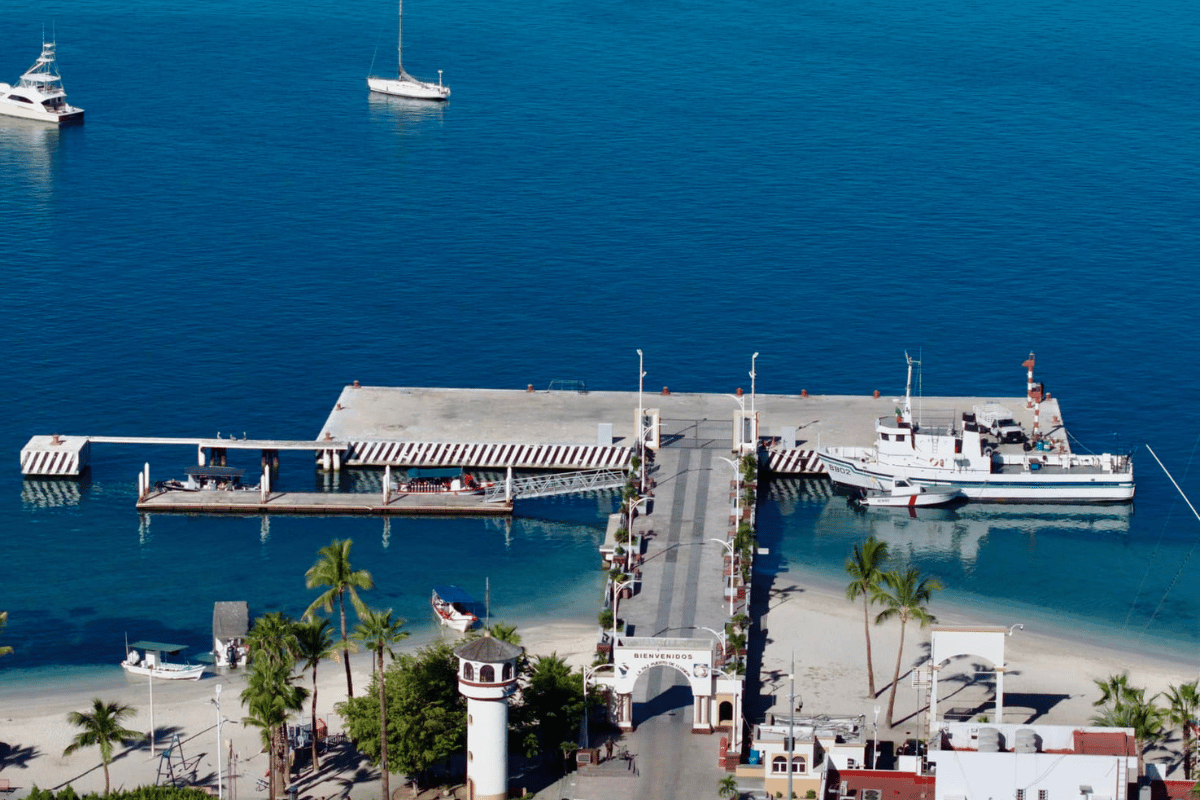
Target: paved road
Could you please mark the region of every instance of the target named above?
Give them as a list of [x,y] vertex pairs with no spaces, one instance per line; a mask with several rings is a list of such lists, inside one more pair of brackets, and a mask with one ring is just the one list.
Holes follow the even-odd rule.
[[[723,596],[723,547],[709,539],[725,537],[730,527],[733,468],[719,457],[733,458],[724,447],[695,448],[672,447],[661,450],[654,464],[655,498],[649,513],[636,520],[635,529],[647,533],[647,544],[640,593],[621,603],[618,612],[635,636],[715,638],[697,626],[721,630],[729,612]],[[673,669],[662,667],[649,670],[635,688],[633,715],[635,730],[619,742],[633,756],[576,774],[563,782],[561,796],[586,800],[666,800],[714,797],[722,772],[717,765],[720,734],[692,734],[693,702],[685,678]]]

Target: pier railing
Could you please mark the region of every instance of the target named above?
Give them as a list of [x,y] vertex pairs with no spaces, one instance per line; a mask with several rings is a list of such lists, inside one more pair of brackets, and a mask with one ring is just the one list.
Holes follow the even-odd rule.
[[566,473],[553,473],[512,479],[511,482],[503,479],[485,487],[485,502],[502,502],[508,499],[529,498],[616,489],[622,487],[626,480],[626,473],[622,470],[601,469]]

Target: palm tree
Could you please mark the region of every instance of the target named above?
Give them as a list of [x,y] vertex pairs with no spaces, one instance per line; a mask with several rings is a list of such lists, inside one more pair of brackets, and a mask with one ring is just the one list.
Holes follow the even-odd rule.
[[1133,728],[1140,775],[1144,750],[1161,739],[1165,733],[1164,726],[1170,712],[1154,705],[1153,698],[1149,701],[1144,698],[1145,689],[1129,685],[1127,673],[1110,675],[1108,679],[1094,681],[1101,692],[1101,698],[1093,703],[1094,706],[1104,706],[1098,714],[1092,718],[1092,722],[1099,726]]
[[109,795],[110,787],[109,765],[112,759],[113,742],[118,741],[123,743],[135,740],[143,735],[139,732],[124,728],[121,723],[124,718],[135,713],[135,709],[131,706],[114,702],[105,702],[98,698],[94,698],[92,712],[69,712],[67,718],[69,723],[82,729],[63,752],[64,757],[84,747],[98,745],[100,749],[105,779],[105,795]]
[[320,768],[317,743],[317,667],[324,658],[340,659],[339,654],[334,645],[331,633],[329,629],[331,623],[326,619],[313,619],[307,622],[298,622],[294,626],[297,648],[296,652],[300,660],[304,661],[303,669],[311,668],[312,682],[311,702],[313,734],[312,741],[312,756],[314,771]]
[[499,622],[495,622],[487,629],[495,639],[515,645],[520,645],[521,641],[521,637],[517,632],[517,626]]
[[1198,681],[1194,680],[1177,686],[1169,684],[1168,691],[1159,694],[1170,704],[1167,710],[1167,721],[1173,726],[1181,728],[1183,733],[1182,756],[1185,780],[1190,780],[1192,776],[1193,727],[1200,707],[1200,693],[1198,693]]
[[385,691],[384,658],[385,649],[394,659],[396,657],[391,647],[410,635],[407,631],[402,630],[406,620],[392,618],[392,609],[377,611],[364,608],[354,635],[356,639],[362,642],[375,653],[377,662],[376,678],[378,686],[380,709],[380,751],[382,800],[390,800],[387,752],[387,711]]
[[292,685],[294,678],[291,673],[292,664],[266,659],[255,659],[244,690],[241,694],[242,703],[248,707],[249,715],[243,719],[243,724],[258,727],[262,730],[262,739],[269,755],[269,797],[274,798],[286,782],[286,723],[289,713],[301,710],[308,693],[306,689]]
[[297,638],[296,623],[281,612],[270,612],[257,618],[253,627],[247,636],[247,647],[251,658],[256,661],[266,661],[273,665],[286,665],[289,671],[299,657],[299,643]]
[[735,776],[726,774],[718,783],[718,795],[723,798],[729,798],[729,800],[735,800],[740,794],[738,785]]
[[872,602],[876,602],[880,593],[883,576],[882,567],[888,557],[888,545],[872,537],[863,542],[861,551],[857,543],[854,547],[853,554],[845,563],[845,570],[852,578],[846,589],[847,598],[852,601],[862,595],[864,610],[864,631],[866,646],[869,689],[872,698],[878,697],[873,672],[870,632],[869,606]]
[[893,726],[894,705],[899,680],[906,625],[909,620],[917,620],[923,628],[937,620],[925,607],[930,601],[933,591],[941,588],[940,582],[935,578],[921,576],[918,568],[910,566],[903,572],[893,571],[883,574],[883,581],[886,587],[880,590],[876,599],[886,608],[876,616],[876,625],[896,617],[901,622],[901,635],[890,693],[887,717],[889,727]]
[[334,541],[320,550],[318,560],[306,573],[306,587],[310,589],[322,587],[329,587],[313,601],[304,614],[304,618],[311,618],[316,609],[321,606],[327,614],[332,613],[334,599],[338,601],[341,624],[341,639],[347,683],[347,697],[352,698],[352,681],[349,657],[351,646],[347,631],[345,607],[345,595],[349,594],[356,611],[361,614],[365,608],[358,595],[358,590],[370,590],[375,586],[368,570],[352,570],[349,558],[352,539]]

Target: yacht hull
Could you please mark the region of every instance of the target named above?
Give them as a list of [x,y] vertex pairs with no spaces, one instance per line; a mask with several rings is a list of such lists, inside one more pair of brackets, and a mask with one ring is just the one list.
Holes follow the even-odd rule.
[[896,477],[902,477],[917,485],[930,488],[958,489],[969,500],[977,502],[1072,503],[1118,503],[1131,501],[1134,496],[1134,482],[1130,473],[1080,473],[1076,476],[1060,474],[1044,475],[1038,471],[983,474],[946,469],[935,469],[907,466],[901,470],[880,463],[872,458],[873,448],[842,448],[850,452],[836,453],[831,449],[819,451],[818,456],[834,483],[851,488],[869,490],[890,490]]
[[26,105],[0,99],[0,115],[38,121],[61,127],[83,124],[84,118],[84,110],[78,109],[63,113],[52,113],[33,107],[26,107]]
[[393,96],[427,100],[442,101],[446,100],[450,94],[449,88],[442,85],[410,80],[371,77],[367,79],[369,90],[380,93]]

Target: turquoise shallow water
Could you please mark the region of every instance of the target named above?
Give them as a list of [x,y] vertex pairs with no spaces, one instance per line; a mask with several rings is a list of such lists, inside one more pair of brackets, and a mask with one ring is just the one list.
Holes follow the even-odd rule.
[[[517,388],[582,377],[592,389],[635,389],[637,347],[646,352],[647,387],[726,392],[744,384],[756,350],[759,392],[892,393],[902,390],[904,349],[923,352],[927,394],[1018,396],[1029,350],[1080,442],[1095,449],[1153,446],[1191,491],[1197,438],[1194,307],[1200,174],[1195,157],[1200,30],[1189,6],[1168,0],[1132,5],[1103,0],[965,6],[950,0],[601,6],[415,1],[406,8],[406,68],[424,78],[443,68],[454,97],[439,108],[369,98],[363,82],[377,48],[380,70],[394,42],[394,9],[388,2],[130,3],[16,0],[0,11],[0,80],[13,80],[36,56],[43,23],[56,29],[67,91],[89,114],[85,127],[59,132],[0,120],[0,347],[5,363],[0,443],[12,460],[0,477],[0,519],[12,670],[116,662],[124,632],[204,643],[214,600],[248,598],[256,611],[305,607],[301,576],[321,544],[347,535],[381,584],[376,599],[422,625],[427,584],[450,579],[478,590],[490,575],[495,603],[518,614],[591,619],[598,587],[593,562],[605,502],[586,500],[540,505],[505,533],[486,522],[393,521],[386,546],[381,520],[272,520],[265,542],[260,521],[156,516],[146,529],[132,507],[134,476],[146,455],[129,448],[97,448],[91,482],[68,487],[22,484],[15,455],[37,433],[313,436],[345,383]],[[853,540],[882,526],[968,605],[1021,603],[1112,635],[1196,644],[1193,551],[1200,528],[1142,449],[1136,508],[1116,519],[986,510],[931,526],[867,523],[830,502],[787,502],[763,509],[793,563],[834,574]],[[308,462],[284,462],[287,486],[320,484]]]

